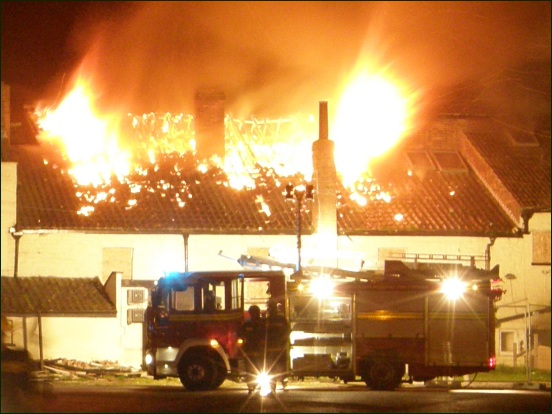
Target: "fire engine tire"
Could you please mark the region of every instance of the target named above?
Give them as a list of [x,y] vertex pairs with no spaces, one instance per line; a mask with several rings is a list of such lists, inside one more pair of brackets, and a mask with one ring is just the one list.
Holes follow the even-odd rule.
[[367,365],[367,371],[362,375],[362,379],[366,384],[369,387],[374,390],[393,390],[400,385],[404,371],[403,365],[402,365],[396,361],[388,359],[373,359]]
[[212,385],[211,385],[210,389],[215,389],[219,388],[226,379],[227,376],[225,372],[222,367],[219,366],[217,369],[217,373],[214,380]]
[[182,359],[179,365],[179,377],[181,382],[186,389],[194,391],[207,390],[217,388],[212,386],[216,383],[218,376],[216,364],[209,358],[194,352],[186,355]]

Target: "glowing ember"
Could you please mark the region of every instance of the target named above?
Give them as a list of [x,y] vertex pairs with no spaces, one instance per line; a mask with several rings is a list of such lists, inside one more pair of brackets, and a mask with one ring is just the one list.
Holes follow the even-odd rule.
[[[193,195],[188,192],[188,184],[180,177],[182,171],[192,168],[202,174],[216,174],[219,185],[239,190],[255,188],[261,170],[279,184],[278,177],[300,177],[308,183],[312,176],[312,143],[318,139],[318,126],[313,115],[296,115],[274,120],[248,119],[236,119],[229,114],[225,115],[225,158],[214,157],[186,164],[183,160],[185,154],[197,154],[193,115],[164,113],[132,114],[118,118],[103,114],[95,107],[95,98],[90,84],[79,77],[74,87],[57,108],[37,112],[39,126],[43,132],[39,138],[60,145],[71,166],[66,170],[74,179],[77,190],[76,194],[82,203],[78,215],[88,216],[94,212],[94,203],[122,201],[129,210],[137,205],[140,194],[158,193],[182,209]],[[371,75],[363,71],[346,88],[338,105],[330,137],[335,143],[335,155],[336,167],[344,185],[351,190],[349,198],[361,206],[379,200],[389,203],[392,196],[382,189],[368,173],[369,161],[381,155],[398,142],[409,128],[409,121],[412,116],[411,99],[402,95],[395,83],[382,75]],[[269,217],[272,213],[270,207],[261,196],[257,196],[256,202],[259,212]],[[118,193],[112,186],[114,177],[121,186]],[[218,170],[225,172],[219,178]],[[158,179],[162,176],[171,180]]]

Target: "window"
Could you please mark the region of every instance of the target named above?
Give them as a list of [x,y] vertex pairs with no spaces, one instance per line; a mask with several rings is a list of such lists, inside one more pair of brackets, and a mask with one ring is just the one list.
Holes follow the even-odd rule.
[[439,170],[449,172],[466,172],[467,168],[464,162],[460,156],[457,152],[449,151],[434,151],[432,154],[435,161],[439,169]]
[[515,332],[513,331],[501,331],[500,334],[500,353],[503,354],[512,354],[514,350],[515,336]]
[[2,316],[2,325],[7,324],[7,326],[6,327],[2,327],[3,341],[5,341],[4,345],[14,345],[13,334],[14,333],[13,320],[11,319],[7,319],[6,317]]
[[245,281],[244,295],[245,293],[245,309],[248,309],[250,305],[255,305],[259,306],[263,310],[265,310],[267,302],[270,297],[268,290],[268,282],[265,280],[259,280],[249,279]]
[[533,243],[532,250],[532,265],[551,265],[551,232],[544,231],[540,232],[534,231],[532,239]]
[[378,251],[378,260],[382,262],[386,260],[394,260],[405,259],[406,251],[406,249],[402,248],[379,248]]
[[230,305],[231,309],[241,309],[242,307],[242,302],[241,293],[243,286],[243,282],[244,284],[243,278],[241,278],[237,280],[233,280],[231,283],[231,303]]
[[172,306],[174,310],[181,311],[194,311],[194,290],[192,286],[189,289],[177,291],[175,290],[171,292],[172,300]]
[[513,142],[515,146],[539,146],[539,142],[536,138],[534,132],[524,131],[517,131],[510,133],[510,137]]
[[418,170],[431,169],[435,169],[435,168],[427,152],[423,151],[407,151],[407,156],[413,169]]

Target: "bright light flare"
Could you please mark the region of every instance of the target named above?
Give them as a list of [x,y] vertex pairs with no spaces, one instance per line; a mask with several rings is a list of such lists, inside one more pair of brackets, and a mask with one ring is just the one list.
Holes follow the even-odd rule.
[[325,277],[321,277],[313,280],[310,283],[310,291],[316,298],[321,299],[327,298],[332,296],[334,287],[334,283],[329,279]]
[[458,299],[463,296],[463,295],[466,290],[466,283],[455,277],[451,278],[447,278],[442,281],[441,291],[445,296],[448,300],[454,301]]
[[272,384],[273,380],[272,378],[268,373],[264,372],[260,372],[257,377],[256,380],[257,383],[259,388],[259,393],[261,397],[268,396],[272,391]]

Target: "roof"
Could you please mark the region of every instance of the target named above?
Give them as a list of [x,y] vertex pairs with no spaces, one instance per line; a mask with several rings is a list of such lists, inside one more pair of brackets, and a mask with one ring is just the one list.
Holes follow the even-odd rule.
[[409,176],[405,170],[401,177],[388,182],[380,188],[390,194],[392,201],[377,200],[364,207],[350,201],[340,207],[338,225],[342,233],[352,235],[382,235],[405,234],[444,236],[479,236],[512,235],[512,230],[515,226],[508,218],[488,191],[471,171],[461,174],[445,173],[431,169],[420,176],[415,175]]
[[[43,145],[12,145],[7,160],[18,162],[17,225],[19,229],[48,230],[61,230],[132,233],[244,234],[296,234],[296,205],[285,201],[284,188],[290,177],[280,177],[270,168],[258,167],[252,174],[255,180],[255,188],[238,190],[232,188],[224,171],[215,167],[205,172],[199,172],[198,162],[190,152],[185,155],[166,155],[159,163],[159,168],[145,176],[135,173],[124,181],[111,185],[116,195],[112,200],[94,203],[94,213],[87,216],[77,213],[82,206],[83,194],[90,190],[92,195],[97,189],[76,186],[66,171],[68,167],[59,154],[53,154],[50,146]],[[337,223],[339,235],[435,235],[466,236],[511,236],[516,224],[471,168],[467,160],[458,161],[463,167],[459,170],[450,170],[433,167],[418,169],[407,162],[407,152],[413,148],[420,148],[419,141],[427,138],[427,134],[420,134],[408,140],[391,155],[391,159],[360,192],[367,201],[364,206],[352,200],[351,191],[342,187],[338,189]],[[311,208],[307,201],[302,208],[302,233],[309,234],[313,232]],[[546,200],[546,189],[540,184],[533,192]],[[499,152],[491,153],[491,159],[500,169]],[[137,193],[132,191],[132,186],[138,184],[143,188]],[[506,137],[497,134],[492,136],[495,142]],[[531,164],[531,160],[526,158],[515,161]],[[441,139],[446,139],[447,131],[440,131]],[[549,198],[551,188],[548,184],[547,193]],[[381,198],[382,192],[391,196]]]
[[496,175],[500,181],[522,209],[550,209],[551,203],[551,141],[550,130],[529,130],[509,128],[502,123],[479,120],[471,122],[465,129],[466,136]]
[[[46,229],[89,230],[113,232],[140,232],[220,234],[293,234],[295,230],[295,211],[294,206],[286,203],[279,185],[269,171],[259,171],[256,181],[258,185],[253,189],[236,190],[229,186],[225,173],[216,167],[202,174],[192,157],[168,156],[159,162],[160,169],[144,177],[136,173],[128,177],[127,182],[111,184],[117,193],[116,201],[96,203],[94,214],[87,216],[77,214],[82,204],[76,194],[78,190],[86,192],[87,188],[77,188],[65,171],[63,162],[46,164],[44,160],[46,152],[42,146],[11,146],[9,160],[18,162],[17,224],[20,229]],[[131,193],[129,182],[139,183],[146,189],[137,194]],[[310,210],[304,210],[305,232],[309,232]],[[262,202],[270,206],[270,216],[262,212]],[[174,167],[179,163],[184,169],[176,174]],[[128,206],[131,199],[137,201],[133,207]],[[161,183],[165,183],[168,188],[163,190]],[[182,207],[179,206],[179,200],[184,200]]]
[[110,300],[104,290],[99,278],[80,278],[40,277],[1,277],[1,287],[2,291],[1,300],[2,313],[8,315],[21,315],[36,314],[39,310],[43,316],[116,316],[116,307]]
[[[94,204],[94,212],[88,215],[78,213],[88,190],[91,194],[98,189],[77,187],[68,174],[66,162],[47,145],[12,145],[4,160],[18,162],[18,229],[86,231],[118,233],[240,234],[244,235],[265,234],[296,235],[296,205],[286,202],[284,188],[290,177],[280,177],[271,168],[259,166],[251,174],[255,180],[255,188],[238,190],[232,188],[224,171],[214,167],[205,172],[199,172],[198,162],[190,152],[183,155],[169,154],[159,161],[157,169],[145,175],[135,172],[124,181],[112,185],[115,196]],[[443,142],[449,143],[451,131],[462,127],[462,122],[453,120],[450,129],[427,129],[407,139],[391,153],[364,188],[357,191],[366,201],[365,206],[353,201],[351,191],[342,187],[338,189],[337,221],[338,233],[344,235],[512,236],[516,233],[517,219],[509,213],[500,197],[482,178],[471,158],[462,153],[460,144],[449,145],[442,154],[445,164],[453,161],[453,168],[443,168],[435,161]],[[484,139],[477,139],[478,133],[468,129],[465,134],[476,147],[484,161],[493,168],[523,206],[550,208],[550,150],[541,146],[529,149],[512,147],[509,135],[488,120],[481,121],[491,133]],[[314,228],[310,203],[305,200],[301,210],[303,234],[311,234]],[[428,166],[418,166],[413,160],[412,149],[428,154]],[[138,192],[132,191],[136,183],[143,189]]]

